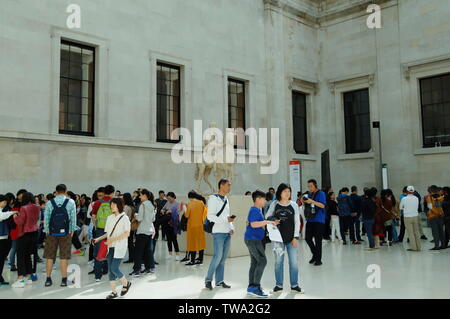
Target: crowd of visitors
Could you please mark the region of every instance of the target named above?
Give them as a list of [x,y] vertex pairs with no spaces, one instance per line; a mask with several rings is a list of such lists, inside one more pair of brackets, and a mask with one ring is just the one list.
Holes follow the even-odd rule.
[[[103,275],[108,275],[111,289],[108,299],[117,298],[116,281],[121,283],[120,297],[126,295],[132,285],[121,270],[121,262],[133,264],[132,278],[155,273],[158,263],[155,259],[155,248],[159,238],[167,241],[167,258],[191,267],[203,264],[207,233],[212,235],[214,252],[205,276],[205,288],[212,290],[213,285],[227,289],[231,288],[225,281],[225,266],[235,228],[233,223],[236,219],[227,196],[231,190],[231,182],[223,178],[218,184],[218,192],[205,198],[193,190],[187,194],[188,202],[178,201],[175,193],[159,191],[156,199],[151,191],[145,188],[123,194],[112,185],[98,188],[91,196],[74,194],[63,184],[57,185],[53,193],[35,195],[22,188],[15,194],[0,195],[0,286],[10,285],[2,276],[5,262],[9,264],[10,270],[18,275],[11,288],[22,288],[38,280],[36,265],[46,260],[44,287],[53,286],[52,273],[55,269],[55,259],[60,258],[61,287],[68,286],[68,265],[72,256],[83,256],[87,253],[95,281],[100,282]],[[423,232],[420,215],[425,214],[433,236],[433,251],[447,249],[450,238],[450,188],[431,185],[423,199],[413,186],[405,186],[397,198],[391,189],[364,188],[362,195],[356,186],[342,188],[336,194],[331,188],[321,189],[313,178],[307,183],[308,192],[298,192],[294,199],[291,187],[283,182],[276,190],[272,187],[266,192],[258,190],[245,194],[252,197],[253,204],[249,209],[244,240],[249,252],[250,260],[248,294],[258,297],[265,297],[269,295],[261,286],[261,279],[267,264],[266,247],[270,242],[275,257],[273,294],[283,291],[285,254],[287,254],[291,292],[304,293],[299,282],[299,240],[304,239],[311,250],[310,265],[322,266],[322,242],[361,245],[367,239],[367,252],[402,243],[406,237],[409,244],[408,252],[422,251],[422,241],[427,239]],[[182,232],[186,232],[186,253],[182,259],[178,237]],[[43,260],[38,254],[43,247]]]

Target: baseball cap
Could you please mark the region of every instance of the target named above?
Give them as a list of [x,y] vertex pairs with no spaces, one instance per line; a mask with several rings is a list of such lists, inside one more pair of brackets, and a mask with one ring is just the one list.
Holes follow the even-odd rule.
[[407,192],[414,192],[415,190],[413,186],[408,186],[407,188]]

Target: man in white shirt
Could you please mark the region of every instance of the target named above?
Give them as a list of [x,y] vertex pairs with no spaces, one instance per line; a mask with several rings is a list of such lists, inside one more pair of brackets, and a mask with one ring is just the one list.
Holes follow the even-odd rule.
[[[224,267],[226,258],[227,258],[230,245],[231,236],[234,232],[233,222],[236,216],[230,216],[230,210],[228,198],[225,196],[230,192],[231,184],[229,180],[225,179],[221,179],[218,185],[219,189],[218,194],[211,195],[208,199],[208,212],[207,219],[214,224],[212,231],[214,242],[214,255],[211,261],[205,281],[205,288],[212,290],[212,284],[211,284],[214,274],[215,278],[216,286],[220,286],[224,288],[232,288],[224,282]],[[222,213],[218,216],[217,215],[223,207]]]
[[404,221],[407,234],[410,241],[410,248],[408,251],[421,251],[421,241],[420,236],[419,225],[418,210],[419,202],[418,198],[414,194],[415,190],[413,186],[407,186],[407,196],[402,199],[400,203],[400,209],[403,210]]

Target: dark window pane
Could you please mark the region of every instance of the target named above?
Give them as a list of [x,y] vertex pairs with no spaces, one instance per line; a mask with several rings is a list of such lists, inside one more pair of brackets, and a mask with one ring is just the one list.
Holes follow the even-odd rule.
[[157,68],[157,140],[165,142],[175,142],[179,141],[179,136],[172,136],[173,130],[180,127],[180,68],[162,63],[158,63]]
[[294,139],[293,143],[295,152],[299,154],[308,154],[307,143],[307,134],[306,111],[306,94],[299,92],[292,91],[292,96],[293,130],[293,135]]
[[93,135],[94,101],[94,93],[95,53],[95,49],[84,45],[73,43],[63,40],[61,44],[60,86],[60,102],[59,127],[61,132],[86,135]]
[[450,117],[450,74],[421,79],[420,82],[421,97],[422,119],[423,147],[450,146],[450,125],[449,121]]
[[371,148],[370,116],[369,93],[368,89],[364,89],[345,93],[344,94],[344,108],[345,130],[346,153],[357,153],[368,152]]

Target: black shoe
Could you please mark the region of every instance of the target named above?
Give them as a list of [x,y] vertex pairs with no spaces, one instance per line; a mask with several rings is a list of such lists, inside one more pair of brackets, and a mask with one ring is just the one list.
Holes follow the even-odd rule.
[[155,261],[155,263],[154,261],[155,265],[159,265],[159,263]]
[[93,270],[88,273],[90,275],[95,274],[95,271]]
[[195,260],[195,265],[203,265],[203,260]]
[[421,238],[423,240],[427,240],[428,238],[424,235],[422,235]]
[[49,276],[46,280],[45,285],[45,287],[49,287],[52,286],[53,282],[52,284],[52,280]]
[[136,271],[132,271],[129,275],[129,276],[138,277],[140,276],[140,271],[134,272]]
[[128,260],[123,263],[134,263],[134,261],[132,260]]
[[314,264],[314,266],[321,266],[322,264],[322,262],[320,261],[316,261]]
[[62,278],[62,281],[60,286],[63,287],[67,287],[67,278]]
[[309,264],[311,264],[315,263],[315,259],[313,257],[309,262]]
[[347,245],[347,242],[345,241],[344,240],[343,245]]
[[186,257],[181,260],[179,261],[182,262],[186,262],[190,260],[188,259],[190,258]]
[[304,290],[303,292],[302,289],[298,286],[294,287],[291,287],[291,291],[297,293],[304,294]]
[[206,281],[205,284],[205,288],[210,289],[208,290],[213,290],[213,288],[211,282],[212,281]]
[[118,294],[115,292],[112,293],[105,298],[107,299],[113,299],[118,298]]
[[185,266],[195,266],[196,264],[197,263],[191,261],[187,263],[186,262]]
[[443,246],[442,246],[438,249],[443,250],[444,250],[448,248],[449,247]]
[[123,287],[121,292],[121,296],[123,296],[127,294],[132,283],[129,281],[128,282],[127,286]]
[[439,247],[435,247],[429,250],[433,251],[440,250],[440,248]]
[[434,243],[435,242],[434,239],[430,241],[430,243]]
[[224,282],[222,282],[218,284],[215,285],[218,287],[220,286],[227,289],[232,287],[228,285]]
[[275,286],[272,291],[273,293],[277,293],[282,291],[284,289],[282,287],[276,286]]

